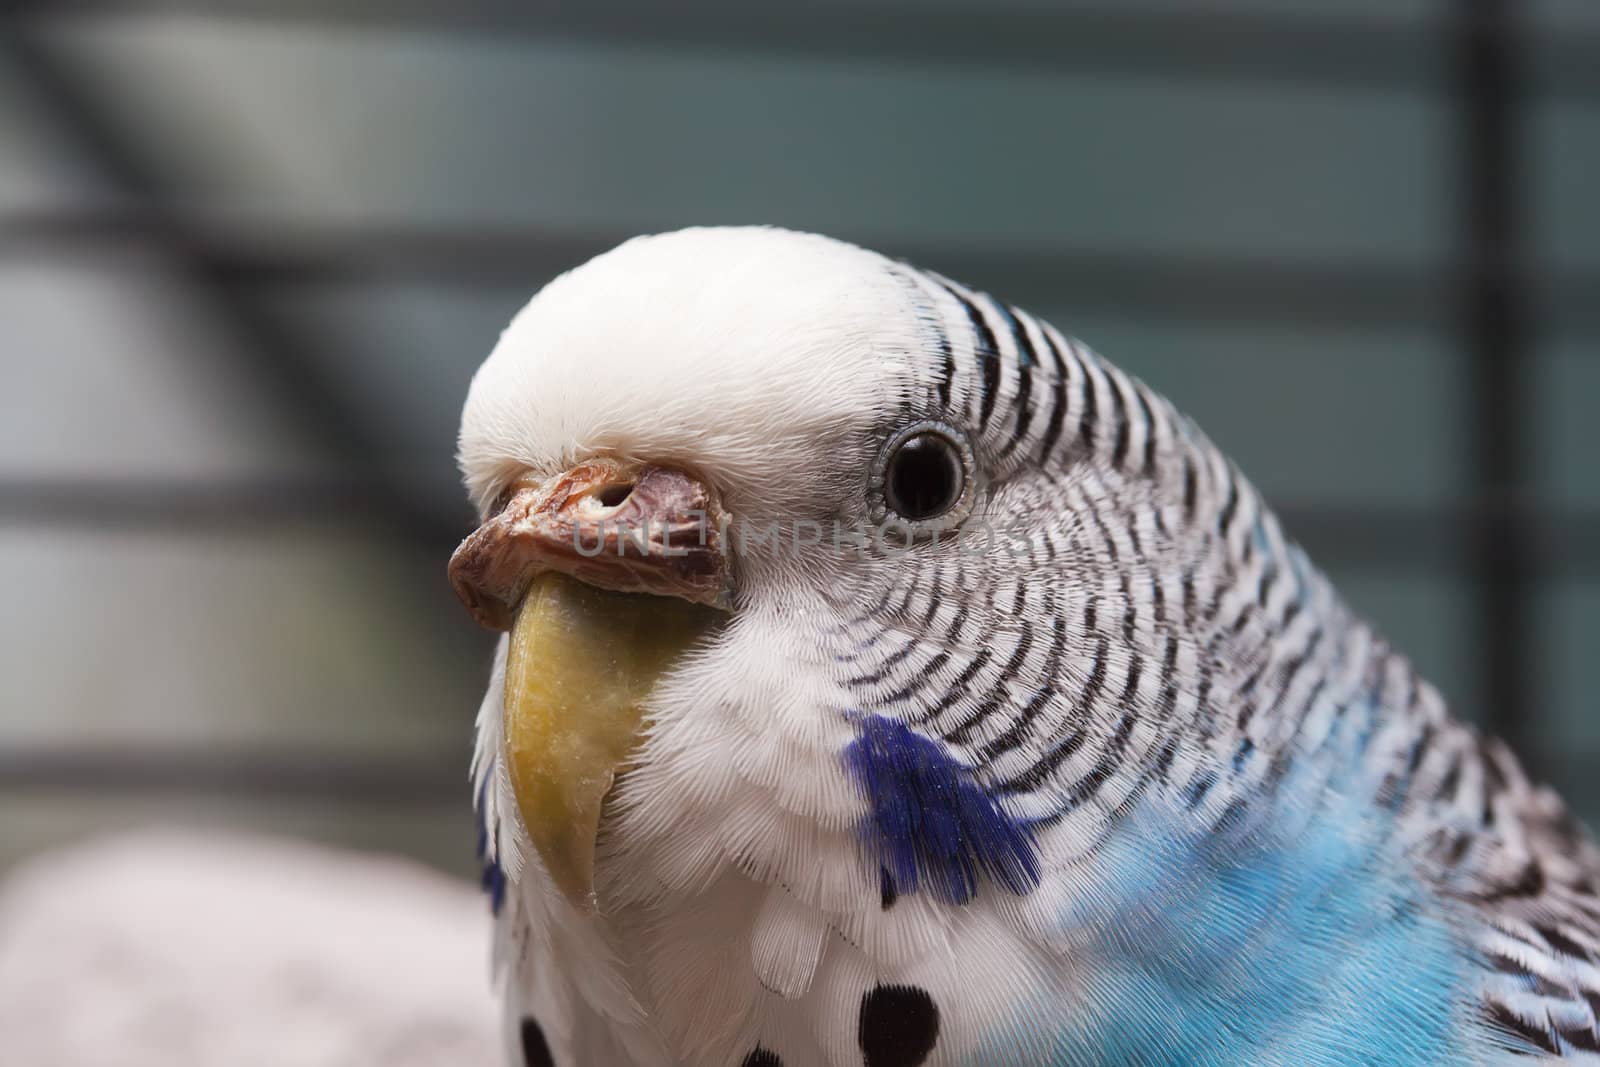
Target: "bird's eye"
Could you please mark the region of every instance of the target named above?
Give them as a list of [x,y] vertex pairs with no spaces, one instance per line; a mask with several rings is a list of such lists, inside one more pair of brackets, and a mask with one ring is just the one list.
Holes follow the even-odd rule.
[[874,481],[878,520],[903,522],[918,532],[955,524],[963,517],[971,502],[972,453],[956,430],[936,422],[921,422],[900,431],[890,441],[883,452]]
[[934,432],[921,432],[904,440],[890,457],[885,482],[885,495],[888,506],[907,521],[918,522],[935,518],[949,511],[960,498],[964,480],[959,456],[952,443],[942,435]]

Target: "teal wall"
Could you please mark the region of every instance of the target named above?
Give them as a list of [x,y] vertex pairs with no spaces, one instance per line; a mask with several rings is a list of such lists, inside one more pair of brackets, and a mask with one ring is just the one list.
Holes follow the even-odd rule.
[[1347,592],[1471,718],[1513,722],[1537,767],[1600,816],[1600,708],[1588,693],[1600,620],[1600,366],[1600,18],[1589,3],[1525,4],[1518,170],[1532,318],[1516,366],[1528,394],[1515,445],[1527,460],[1519,499],[1542,550],[1528,588],[1529,698],[1515,710],[1484,706],[1484,631],[1465,522],[1481,491],[1471,357],[1453,287],[1464,249],[1462,103],[1455,91],[1449,4],[1382,0],[1103,3],[749,5],[602,3],[565,17],[524,15],[512,4],[408,5],[213,3],[106,3],[20,20],[0,51],[0,503],[0,806],[0,861],[67,835],[175,814],[407,850],[464,870],[471,844],[459,779],[487,653],[441,578],[450,537],[466,526],[452,480],[453,427],[468,377],[510,315],[549,275],[624,235],[697,223],[769,222],[825,231],[905,255],[1030,306],[1168,394],[1236,457]]

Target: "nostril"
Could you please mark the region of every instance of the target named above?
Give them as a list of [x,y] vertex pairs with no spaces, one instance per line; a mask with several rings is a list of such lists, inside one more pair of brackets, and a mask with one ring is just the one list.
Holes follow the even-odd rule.
[[605,486],[597,492],[596,498],[604,507],[613,508],[619,506],[632,494],[634,483],[621,483]]

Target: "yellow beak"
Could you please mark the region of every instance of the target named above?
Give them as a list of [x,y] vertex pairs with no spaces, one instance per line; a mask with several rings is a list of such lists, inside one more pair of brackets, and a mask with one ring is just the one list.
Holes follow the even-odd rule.
[[707,628],[725,615],[682,599],[603,590],[557,573],[547,572],[533,579],[512,623],[506,668],[503,713],[503,745],[508,775],[525,826],[556,886],[576,908],[587,911],[595,908],[595,857],[603,805],[619,771],[632,757],[642,730],[646,701],[660,677]]

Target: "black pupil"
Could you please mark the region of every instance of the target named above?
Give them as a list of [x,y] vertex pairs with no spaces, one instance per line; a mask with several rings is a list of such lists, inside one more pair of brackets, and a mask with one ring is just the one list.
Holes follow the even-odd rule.
[[959,498],[962,478],[959,459],[953,446],[939,434],[926,433],[914,435],[902,443],[891,459],[887,476],[886,495],[889,506],[903,518],[912,521],[922,521],[936,517],[951,508]]

